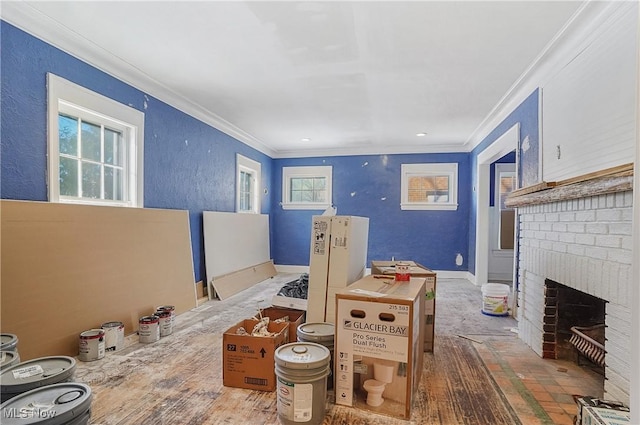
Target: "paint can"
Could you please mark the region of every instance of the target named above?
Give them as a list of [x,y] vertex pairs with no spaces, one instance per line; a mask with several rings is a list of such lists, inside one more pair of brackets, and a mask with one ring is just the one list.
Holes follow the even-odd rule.
[[508,299],[510,291],[510,287],[504,284],[488,283],[483,285],[482,286],[482,294],[483,298],[482,307],[482,313],[486,315],[495,316],[508,316]]
[[0,370],[4,370],[6,368],[14,365],[19,363],[20,359],[19,355],[17,351],[0,351]]
[[154,315],[149,316],[144,316],[139,319],[139,341],[142,343],[150,343],[158,341],[160,337],[159,320],[158,316]]
[[26,392],[37,388],[73,380],[74,373],[76,368],[76,362],[74,358],[66,356],[50,356],[28,360],[6,368],[0,372],[0,396],[3,403],[7,400]]
[[334,347],[334,343],[335,327],[333,323],[323,322],[310,322],[299,325],[297,329],[297,340],[301,342],[310,342],[322,345],[329,349],[330,353],[330,373],[327,382],[327,389],[330,390],[333,388],[333,369]]
[[163,311],[169,311],[171,314],[171,323],[172,331],[175,326],[175,315],[176,317],[175,310],[175,306],[171,305],[162,305],[164,306],[159,306],[156,308],[156,312]]
[[306,342],[296,342],[280,346],[274,353],[275,365],[275,372],[277,379],[277,410],[280,421],[286,425],[295,425],[302,422],[308,425],[318,425],[322,424],[326,414],[326,408],[327,396],[326,383],[330,368],[330,354],[329,349],[319,344]]
[[82,361],[93,361],[101,359],[105,356],[105,333],[103,329],[91,329],[81,333],[79,339],[79,353],[78,358]]
[[173,325],[172,322],[172,315],[170,311],[164,310],[158,310],[155,314],[159,319],[160,337],[164,337],[170,335],[172,332]]
[[124,325],[122,322],[114,321],[103,323],[101,326],[105,333],[105,351],[109,352],[111,351],[115,352],[121,350],[124,346]]
[[395,266],[395,281],[400,282],[406,282],[410,281],[410,264],[405,262],[398,262]]
[[48,425],[88,425],[91,414],[91,409],[92,394],[89,386],[82,383],[72,382],[68,383],[57,383],[25,392],[0,405],[1,414],[5,425],[29,424]]

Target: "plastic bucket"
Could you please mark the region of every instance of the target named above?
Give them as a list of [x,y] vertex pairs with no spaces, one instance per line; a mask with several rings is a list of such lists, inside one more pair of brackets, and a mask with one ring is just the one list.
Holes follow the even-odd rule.
[[19,363],[20,361],[19,353],[16,351],[0,351],[0,359],[1,357],[0,366],[0,370],[4,370],[4,369],[12,366]]
[[45,386],[69,381],[73,379],[76,366],[76,362],[74,358],[66,356],[49,356],[30,360],[13,365],[2,370],[0,374],[0,397],[3,402],[22,393],[41,387]]
[[297,329],[297,340],[301,342],[313,342],[324,346],[330,350],[330,372],[329,377],[327,380],[327,389],[330,390],[333,388],[333,366],[334,350],[335,328],[334,323],[322,322],[310,322],[299,325]]
[[326,400],[327,396],[326,383],[330,368],[330,354],[329,349],[320,344],[305,342],[296,342],[282,345],[274,352],[275,366],[275,372],[277,379],[277,406],[278,416],[281,422],[286,425],[295,425],[302,422],[308,425],[319,425],[323,423],[326,412]]
[[17,351],[18,339],[16,335],[7,333],[2,333],[0,336],[0,351]]
[[91,402],[92,396],[90,387],[80,383],[59,383],[37,388],[21,394],[7,401],[0,406],[1,415],[3,424],[8,425],[12,424],[19,425],[31,424],[46,425],[83,425],[88,424],[91,414]]
[[482,313],[491,316],[508,316],[508,299],[510,292],[510,286],[503,284],[490,283],[482,285]]

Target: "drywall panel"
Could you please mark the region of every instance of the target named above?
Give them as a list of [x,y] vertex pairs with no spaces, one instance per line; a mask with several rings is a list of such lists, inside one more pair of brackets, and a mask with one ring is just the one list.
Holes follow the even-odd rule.
[[15,333],[19,339],[19,351],[22,359],[53,355],[77,355],[79,333],[98,326],[107,321],[122,321],[127,334],[135,332],[141,316],[153,313],[158,305],[174,305],[178,314],[196,306],[196,298],[188,211],[108,207],[20,201],[1,201],[1,240],[2,248],[1,267],[2,289],[1,308],[2,332]]
[[[203,225],[205,252],[205,264],[208,284],[210,289],[209,294],[213,295],[212,286],[216,293],[222,299],[247,287],[245,282],[241,282],[237,291],[228,292],[226,288],[217,292],[216,281],[223,276],[262,264],[270,261],[269,216],[265,214],[255,214],[203,211]],[[234,284],[225,279],[225,283]]]
[[567,63],[542,89],[543,181],[557,181],[627,163],[633,158],[636,140],[635,135],[636,128],[635,103],[638,67],[637,62],[637,13],[622,13],[610,19],[574,57],[567,57]]

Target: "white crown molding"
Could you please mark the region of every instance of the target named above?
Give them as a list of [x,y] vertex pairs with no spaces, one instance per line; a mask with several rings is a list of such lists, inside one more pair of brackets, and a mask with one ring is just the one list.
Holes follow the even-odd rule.
[[583,49],[585,44],[592,42],[595,35],[600,33],[599,28],[614,16],[629,12],[635,5],[636,1],[596,1],[586,0],[519,78],[512,86],[475,130],[465,144],[466,151],[471,151],[477,146],[510,114],[536,89],[543,86],[567,61],[567,56],[574,57]]
[[178,94],[119,57],[95,44],[34,8],[25,2],[8,1],[2,3],[1,18],[7,22],[84,62],[145,93],[154,97],[238,140],[271,157],[275,155],[274,151],[258,139],[199,105]]
[[448,145],[439,144],[435,145],[407,146],[379,147],[371,146],[363,147],[341,148],[317,149],[311,149],[305,150],[301,149],[291,150],[278,150],[273,158],[277,159],[290,158],[300,158],[323,157],[340,156],[363,155],[405,154],[442,153],[454,153],[458,152],[462,153],[469,152],[467,148],[463,145]]
[[27,2],[2,1],[1,17],[9,23],[88,64],[156,98],[273,158],[289,158],[333,156],[389,154],[439,153],[470,152],[537,88],[542,86],[565,61],[567,56],[579,51],[580,46],[592,38],[598,27],[616,14],[628,12],[636,3],[635,1],[586,1],[501,99],[464,144],[458,145],[409,146],[383,147],[368,146],[349,148],[303,150],[273,150],[255,137],[199,105],[178,94],[112,53],[98,46],[32,7]]

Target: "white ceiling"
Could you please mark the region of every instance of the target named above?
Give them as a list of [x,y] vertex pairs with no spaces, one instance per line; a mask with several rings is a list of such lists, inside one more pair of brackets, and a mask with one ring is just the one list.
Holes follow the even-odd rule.
[[174,106],[275,157],[326,154],[453,151],[469,150],[479,135],[479,127],[581,5],[579,1],[410,1],[319,1],[246,2],[198,1],[123,2],[79,1],[2,2],[2,18]]

